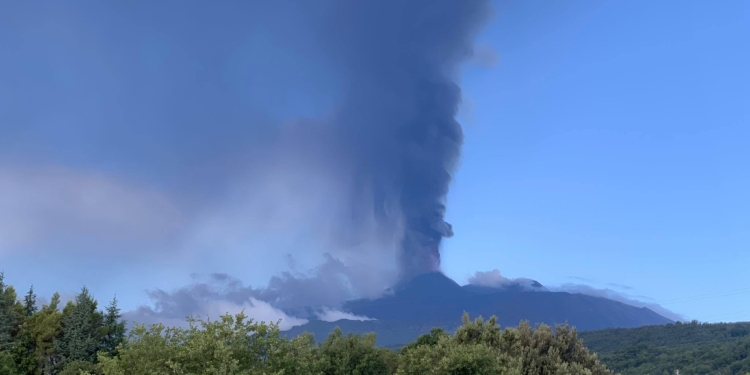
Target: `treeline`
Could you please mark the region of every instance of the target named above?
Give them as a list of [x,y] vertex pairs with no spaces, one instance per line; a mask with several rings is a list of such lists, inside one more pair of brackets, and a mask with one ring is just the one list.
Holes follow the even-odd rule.
[[531,328],[527,323],[515,328],[501,330],[495,318],[470,320],[465,314],[462,325],[452,336],[440,329],[434,329],[398,351],[376,347],[374,334],[344,335],[338,327],[319,345],[309,333],[289,339],[283,335],[277,324],[256,323],[242,315],[226,315],[215,321],[188,318],[189,328],[135,325],[127,334],[115,300],[103,311],[98,310],[96,301],[85,288],[60,310],[60,298],[57,294],[37,312],[33,289],[23,299],[0,277],[0,375],[52,374],[69,375],[283,375],[348,375],[424,374],[443,375],[501,374],[526,375],[548,374],[571,375],[597,375],[612,374],[582,344],[575,330],[567,326]]
[[662,326],[651,326],[628,329],[610,329],[580,333],[585,345],[599,354],[602,361],[610,368],[625,375],[656,374],[672,375],[677,369],[681,375],[702,374],[750,374],[750,323],[731,323],[709,324],[694,321],[686,324],[679,323]]
[[32,287],[23,298],[19,298],[13,286],[7,285],[4,279],[4,274],[0,272],[0,375],[35,374],[79,374],[65,369],[96,362],[100,354],[111,356],[117,356],[117,348],[125,341],[125,327],[115,298],[104,311],[99,311],[97,302],[85,287],[74,299],[60,309],[60,295],[55,292],[49,303],[37,309],[36,297]]
[[610,352],[624,348],[645,343],[663,347],[684,347],[701,344],[710,344],[721,345],[733,340],[750,337],[750,322],[740,323],[700,323],[696,320],[688,323],[678,323],[656,326],[647,326],[636,328],[620,328],[581,332],[580,336],[584,339],[587,346],[599,352]]

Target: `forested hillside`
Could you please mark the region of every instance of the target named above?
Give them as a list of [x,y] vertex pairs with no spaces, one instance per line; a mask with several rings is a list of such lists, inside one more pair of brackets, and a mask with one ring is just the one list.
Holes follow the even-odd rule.
[[750,323],[702,324],[695,321],[687,324],[678,323],[661,326],[651,326],[628,329],[611,329],[579,333],[587,348],[598,353],[602,361],[614,370],[625,375],[648,374],[672,374],[678,369],[682,375],[697,374],[743,374],[750,373]]

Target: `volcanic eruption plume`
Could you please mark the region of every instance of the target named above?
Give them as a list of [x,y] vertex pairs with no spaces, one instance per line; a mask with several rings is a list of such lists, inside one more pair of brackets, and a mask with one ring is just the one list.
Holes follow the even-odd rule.
[[399,212],[404,231],[400,247],[399,264],[402,279],[439,269],[441,239],[453,235],[452,225],[444,221],[446,195],[460,154],[463,137],[461,125],[455,119],[461,99],[461,90],[457,83],[459,64],[472,55],[474,36],[491,10],[489,1],[481,0],[380,0],[367,1],[337,1],[327,27],[326,45],[349,83],[343,108],[335,120],[338,132],[353,161],[358,186],[373,197],[375,216],[387,221],[394,209]]
[[[203,1],[158,2],[135,0],[124,2],[58,2],[55,9],[38,18],[34,7],[18,4],[0,24],[10,27],[14,52],[7,72],[22,70],[27,73],[6,75],[0,96],[14,99],[0,110],[2,123],[15,124],[0,131],[0,224],[0,248],[5,255],[52,252],[85,254],[87,258],[120,259],[152,267],[152,274],[169,279],[172,272],[223,272],[247,278],[257,286],[243,294],[285,308],[296,304],[332,306],[352,298],[377,297],[394,284],[440,268],[441,240],[454,234],[451,225],[444,221],[447,191],[460,156],[464,133],[456,118],[461,100],[460,65],[474,56],[473,40],[492,12],[491,0],[337,0],[227,1],[216,4]],[[55,267],[61,279],[69,278],[65,267]],[[299,267],[287,266],[287,254]],[[187,310],[173,309],[177,317]],[[50,64],[26,64],[43,60]]]

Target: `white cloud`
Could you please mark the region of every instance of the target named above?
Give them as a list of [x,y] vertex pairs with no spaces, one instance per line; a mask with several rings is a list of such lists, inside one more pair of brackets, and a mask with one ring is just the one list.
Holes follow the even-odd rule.
[[363,316],[355,315],[351,313],[333,309],[324,308],[319,312],[317,314],[318,319],[323,321],[330,322],[335,322],[341,320],[364,321],[369,321],[374,319]]
[[507,286],[514,286],[533,291],[547,291],[547,289],[536,281],[528,278],[508,278],[502,275],[498,269],[494,269],[491,271],[477,271],[474,275],[469,278],[469,284],[479,286],[494,288],[499,288]]
[[500,287],[512,282],[512,280],[502,275],[499,269],[494,269],[491,271],[476,271],[474,275],[468,279],[469,284],[480,286],[493,287]]
[[215,301],[204,307],[205,314],[214,319],[226,314],[236,315],[242,312],[248,317],[257,322],[275,323],[279,322],[279,326],[282,331],[287,330],[295,326],[302,325],[308,322],[308,320],[290,316],[280,310],[275,308],[268,303],[251,297],[248,301],[242,304],[237,304],[227,301]]
[[279,328],[284,331],[296,326],[306,324],[309,320],[291,316],[276,308],[264,301],[251,297],[242,303],[236,303],[226,300],[207,300],[201,301],[196,305],[197,309],[189,312],[185,312],[185,318],[180,318],[173,314],[166,314],[162,311],[144,306],[137,309],[123,314],[125,320],[130,323],[144,324],[148,325],[158,323],[168,326],[185,328],[189,326],[187,316],[205,319],[216,320],[225,314],[235,315],[241,313],[257,322],[279,323]]

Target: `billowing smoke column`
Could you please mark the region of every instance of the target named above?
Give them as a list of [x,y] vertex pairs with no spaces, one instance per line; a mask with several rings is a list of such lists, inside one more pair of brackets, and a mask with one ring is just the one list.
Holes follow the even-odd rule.
[[341,0],[335,5],[332,18],[327,20],[326,44],[350,84],[343,108],[335,121],[353,159],[356,177],[362,192],[373,195],[376,215],[385,221],[397,214],[401,218],[404,232],[399,260],[402,279],[439,269],[441,239],[454,235],[451,225],[444,221],[445,200],[463,141],[462,127],[455,119],[461,99],[461,92],[457,82],[459,64],[472,55],[474,36],[491,10],[489,0],[375,0],[361,1]]
[[[0,96],[15,99],[0,110],[0,123],[20,124],[0,131],[0,196],[25,197],[0,215],[15,225],[0,227],[0,246],[22,254],[31,249],[82,249],[93,255],[108,247],[112,253],[182,260],[181,253],[225,252],[228,258],[260,259],[258,252],[294,253],[304,269],[320,252],[332,254],[314,275],[319,284],[295,274],[270,285],[275,297],[304,295],[329,305],[354,297],[372,296],[401,279],[439,269],[441,240],[452,235],[452,227],[444,221],[446,194],[459,157],[464,134],[455,118],[461,98],[458,69],[473,53],[473,39],[492,9],[489,0],[333,0],[225,1],[219,6],[203,1],[159,2],[135,0],[87,5],[77,2],[59,2],[59,9],[37,18],[34,8],[15,7],[0,23],[16,35],[10,69],[0,69]],[[65,80],[35,81],[35,77],[53,77],[61,68],[75,78],[75,89]],[[398,276],[391,254],[398,242]],[[26,64],[48,55],[50,64]],[[68,136],[59,137],[62,123]],[[18,69],[22,74],[1,75]],[[269,259],[267,268],[279,266]]]

